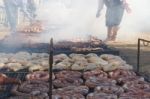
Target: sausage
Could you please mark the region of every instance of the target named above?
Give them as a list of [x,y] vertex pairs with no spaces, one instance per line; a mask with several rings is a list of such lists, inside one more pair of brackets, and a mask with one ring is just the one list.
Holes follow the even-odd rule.
[[79,93],[83,95],[87,95],[89,91],[89,88],[86,86],[69,86],[67,87],[55,89],[53,89],[53,94],[60,93]]
[[20,85],[14,86],[11,92],[12,92],[12,94],[19,96],[32,96],[30,95],[35,96],[42,95],[43,93],[47,93],[49,90],[49,84],[45,82],[41,81],[26,81],[24,82]]
[[53,82],[53,84],[55,87],[60,88],[70,86],[78,86],[83,84],[83,80],[80,78],[58,78],[60,79],[55,79]]
[[80,78],[82,75],[82,73],[77,71],[61,71],[55,74],[56,76],[56,78]]
[[103,85],[115,85],[116,83],[116,81],[111,79],[101,78],[92,77],[88,79],[87,79],[85,83],[85,85],[89,87],[90,88],[95,88],[96,86]]

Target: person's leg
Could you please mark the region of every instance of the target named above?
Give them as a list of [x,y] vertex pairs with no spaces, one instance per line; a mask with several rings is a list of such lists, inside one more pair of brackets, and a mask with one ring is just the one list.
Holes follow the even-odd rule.
[[114,23],[114,19],[113,15],[114,17],[114,12],[115,12],[113,8],[111,7],[107,7],[106,14],[106,19],[107,33],[107,37],[105,41],[111,41],[112,40],[113,30]]
[[113,23],[112,21],[113,25],[112,23],[113,27],[112,38],[112,41],[115,41],[116,39],[119,28],[120,23],[121,23],[124,12],[124,8],[120,5],[121,6],[117,6],[113,7],[113,11],[112,11],[114,16],[113,17]]
[[111,39],[113,41],[117,40],[116,39],[119,28],[118,26],[114,26],[112,30],[112,34]]
[[107,27],[107,39],[106,37],[105,41],[111,41],[112,37],[111,39],[112,35],[113,27]]

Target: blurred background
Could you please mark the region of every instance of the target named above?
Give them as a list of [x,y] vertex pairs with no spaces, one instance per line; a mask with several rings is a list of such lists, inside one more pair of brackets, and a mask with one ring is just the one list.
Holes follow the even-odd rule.
[[[98,5],[98,0],[34,0],[36,5],[37,10],[36,11],[37,16],[36,19],[42,21],[44,25],[44,29],[46,30],[46,33],[41,33],[39,37],[40,42],[48,42],[50,37],[54,37],[55,41],[67,39],[70,40],[78,38],[81,39],[86,39],[88,35],[92,35],[98,37],[98,38],[103,40],[106,36],[105,15],[105,6],[101,13],[101,16],[98,18],[96,18],[97,7]],[[141,37],[146,39],[150,39],[150,34],[149,36],[150,30],[150,19],[149,21],[150,13],[150,5],[149,7],[150,1],[148,0],[126,0],[129,2],[130,6],[132,9],[132,13],[128,14],[125,12],[120,28],[117,39],[118,42],[131,43],[136,43],[138,37]],[[0,29],[1,33],[0,34],[0,38],[2,38],[5,34],[9,34],[8,27],[9,27],[8,22],[6,18],[5,11],[3,3],[3,0],[0,0]],[[22,28],[27,25],[29,20],[23,15],[21,11],[18,10],[17,26],[18,28]]]

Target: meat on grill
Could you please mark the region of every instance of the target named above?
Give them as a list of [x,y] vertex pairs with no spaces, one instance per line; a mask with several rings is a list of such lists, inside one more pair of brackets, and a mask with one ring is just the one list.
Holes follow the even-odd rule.
[[83,84],[83,79],[79,78],[57,78],[59,79],[55,79],[53,82],[53,85],[58,88],[60,88],[70,86],[78,86]]
[[17,96],[45,96],[46,97],[49,90],[49,84],[45,82],[41,81],[26,81],[24,82],[20,85],[14,86],[12,90],[12,94],[16,95]]
[[97,92],[88,94],[86,99],[119,99],[116,97],[118,96],[113,94],[99,93],[95,93]]
[[81,73],[77,71],[61,71],[55,74],[56,78],[53,82],[53,85],[58,88],[70,86],[78,86],[82,84],[83,84],[83,79],[81,79],[82,73]]
[[9,84],[20,84],[21,82],[21,81],[15,78],[12,78],[8,77],[4,74],[0,74],[0,85]]
[[61,71],[55,74],[56,76],[56,78],[80,78],[82,75],[82,73],[77,71]]
[[94,69],[96,70],[88,71],[83,73],[83,78],[86,79],[87,79],[91,77],[95,77],[100,78],[98,77],[103,78],[107,78],[108,77],[107,73],[99,69]]
[[52,99],[85,99],[85,98],[82,94],[76,93],[59,93],[61,94],[56,94],[52,95]]
[[[49,80],[49,73],[44,71],[39,71],[31,73],[26,76],[26,80],[34,80],[47,81]],[[53,81],[55,78],[54,73],[52,76]]]
[[109,77],[114,79],[118,79],[116,78],[127,76],[127,77],[132,76],[136,76],[135,72],[134,72],[130,70],[122,70],[119,69],[109,72]]
[[84,95],[88,94],[89,90],[90,89],[86,86],[69,86],[67,87],[55,89],[53,89],[53,94],[60,93],[79,93],[83,95]]
[[122,94],[124,91],[124,89],[122,87],[114,85],[100,85],[95,88],[95,92],[101,93],[99,92],[101,92],[109,94],[113,94],[118,95]]
[[85,85],[89,87],[90,88],[94,88],[101,85],[115,85],[116,83],[116,81],[111,79],[105,78],[100,78],[92,77],[88,79],[87,79],[85,83]]

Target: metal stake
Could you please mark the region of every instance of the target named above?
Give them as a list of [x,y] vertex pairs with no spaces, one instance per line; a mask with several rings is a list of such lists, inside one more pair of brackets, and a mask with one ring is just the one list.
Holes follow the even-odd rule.
[[139,74],[140,64],[140,39],[138,39],[138,44],[137,57],[137,71]]
[[50,74],[49,79],[49,99],[52,99],[52,75],[53,61],[53,38],[51,38],[50,41],[50,46],[49,50],[50,48],[49,53],[49,76]]

